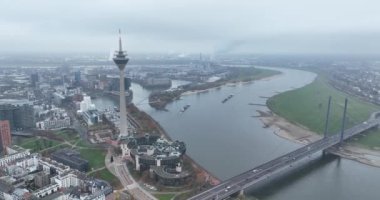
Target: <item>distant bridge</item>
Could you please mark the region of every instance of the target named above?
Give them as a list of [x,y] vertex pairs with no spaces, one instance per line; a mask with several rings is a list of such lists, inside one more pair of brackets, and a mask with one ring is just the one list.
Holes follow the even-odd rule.
[[[319,151],[323,151],[329,148],[341,143],[341,142],[370,129],[378,126],[380,122],[376,117],[379,115],[379,112],[372,114],[368,121],[362,123],[332,136],[326,136],[327,131],[326,131],[328,122],[331,98],[330,97],[326,122],[325,137],[322,139],[309,144],[272,160],[222,182],[219,184],[188,199],[191,200],[206,200],[210,199],[214,200],[219,199],[224,199],[240,192],[241,193],[247,188],[251,187],[260,183],[267,179],[268,177],[289,169],[294,163]],[[345,118],[347,106],[347,99],[346,99],[342,125],[342,130],[344,130]]]
[[20,136],[29,137],[36,136],[32,133],[28,132],[23,132],[13,131],[15,132],[11,132],[11,135],[16,136]]

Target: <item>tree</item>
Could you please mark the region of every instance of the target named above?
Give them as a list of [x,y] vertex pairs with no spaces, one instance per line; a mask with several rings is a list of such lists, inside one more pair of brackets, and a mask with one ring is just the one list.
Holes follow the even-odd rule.
[[121,155],[122,154],[122,150],[120,146],[116,147],[115,146],[113,150],[116,155]]

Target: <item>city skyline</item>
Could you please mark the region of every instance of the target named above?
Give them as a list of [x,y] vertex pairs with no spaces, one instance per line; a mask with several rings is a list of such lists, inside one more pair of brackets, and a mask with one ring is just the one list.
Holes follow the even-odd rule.
[[380,45],[380,20],[379,3],[373,0],[266,1],[248,0],[159,0],[134,1],[130,0],[69,0],[56,2],[45,0],[2,0],[0,6],[0,110],[0,199],[111,200],[127,199],[150,200],[176,199],[181,200],[261,199],[266,200],[301,199],[313,200],[328,199],[340,200],[379,199],[378,182],[380,178]]

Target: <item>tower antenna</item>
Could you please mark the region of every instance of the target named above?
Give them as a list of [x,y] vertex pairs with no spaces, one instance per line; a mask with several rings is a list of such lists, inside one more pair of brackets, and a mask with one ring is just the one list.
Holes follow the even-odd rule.
[[119,29],[119,49],[120,53],[122,50],[122,46],[121,33],[121,29]]

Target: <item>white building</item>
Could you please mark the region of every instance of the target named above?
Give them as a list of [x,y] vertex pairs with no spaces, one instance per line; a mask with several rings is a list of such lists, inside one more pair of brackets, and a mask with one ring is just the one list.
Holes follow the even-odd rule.
[[66,96],[72,96],[76,95],[81,94],[81,88],[77,87],[78,88],[66,88],[65,91]]
[[39,189],[33,192],[33,196],[34,195],[37,197],[41,198],[51,194],[57,192],[59,188],[59,185],[55,183],[51,184],[45,187]]
[[[105,181],[94,179],[89,179],[86,174],[70,168],[70,167],[58,162],[54,161],[49,158],[40,157],[38,154],[30,154],[28,150],[16,146],[7,150],[10,154],[0,159],[3,166],[2,167],[6,168],[8,172],[9,178],[0,180],[0,199],[11,200],[18,200],[25,199],[25,195],[33,195],[33,197],[56,200],[105,200],[107,195],[113,192],[112,187]],[[31,172],[36,171],[40,166],[45,173],[50,173],[52,169],[57,173],[54,177],[50,177],[50,184],[33,191],[11,184],[19,180],[33,180],[37,174]],[[87,190],[83,192],[78,190],[81,193],[72,192],[72,188],[76,187],[81,188],[90,187],[89,193]]]
[[128,147],[127,143],[122,143],[121,142],[120,147],[122,151],[122,157],[126,156],[130,156],[130,149]]
[[8,174],[13,176],[16,177],[24,176],[28,174],[37,170],[38,168],[38,154],[31,154],[31,155],[24,157],[26,158],[21,158],[17,159],[14,161],[9,163],[5,166],[8,173]]
[[81,184],[81,180],[77,177],[77,175],[71,172],[72,173],[67,173],[59,175],[54,177],[54,182],[58,184],[60,188],[66,188],[78,186]]
[[84,120],[85,120],[88,125],[92,125],[94,124],[101,123],[102,121],[102,115],[99,111],[95,109],[96,110],[88,110],[84,112],[82,112],[82,116]]
[[39,129],[44,130],[57,129],[69,127],[71,123],[70,118],[67,116],[64,117],[60,119],[55,118],[51,119],[49,119],[42,121],[36,123],[36,127]]
[[38,113],[39,117],[43,116],[48,117],[44,120],[40,121],[36,123],[36,127],[39,129],[44,130],[57,129],[69,127],[71,122],[70,118],[67,113],[64,109],[58,108],[53,106],[51,109],[45,110]]
[[84,95],[83,97],[83,101],[80,102],[80,111],[79,109],[78,113],[82,113],[87,111],[89,110],[93,110],[95,109],[95,105],[92,103],[91,98],[90,96]]
[[[23,148],[16,146],[12,146],[14,147],[7,147],[7,149],[8,155],[5,156],[0,158],[0,167],[2,167],[6,166],[12,162],[13,162],[17,159],[24,158],[30,155],[30,153],[29,149],[21,149]],[[19,148],[16,150],[14,149]]]
[[53,168],[55,169],[58,174],[58,175],[63,174],[66,172],[70,171],[70,167],[63,164],[62,164],[50,159],[51,158],[40,158],[38,161],[39,163],[42,167],[44,172],[50,173],[50,169]]

